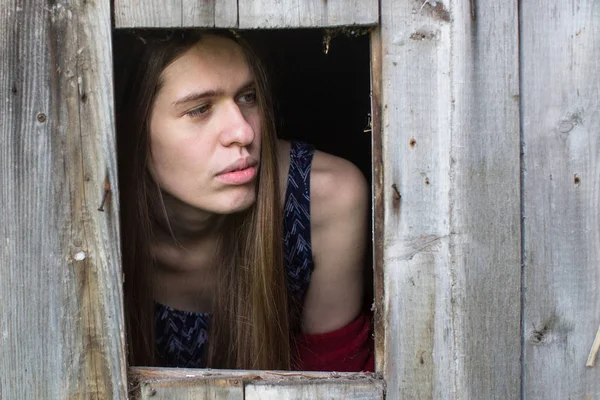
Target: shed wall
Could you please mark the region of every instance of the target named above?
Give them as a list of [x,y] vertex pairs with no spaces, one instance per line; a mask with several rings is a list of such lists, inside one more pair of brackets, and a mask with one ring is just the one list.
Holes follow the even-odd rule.
[[[284,1],[144,2],[133,0],[114,0],[115,27],[198,27],[281,28],[348,25],[377,25],[373,33],[373,103],[380,106],[373,114],[374,161],[377,367],[386,380],[386,398],[444,399],[449,398],[595,398],[600,395],[599,369],[584,366],[600,320],[600,212],[600,4],[594,0],[496,2],[489,0],[388,0],[361,2]],[[110,1],[58,1],[48,5],[13,0],[0,7],[0,88],[5,95],[0,113],[0,201],[5,212],[0,215],[0,349],[0,398],[126,398],[126,380],[117,197],[110,194],[103,211],[97,211],[107,188],[117,194],[113,115]],[[278,389],[278,381],[245,384],[249,395],[298,396],[302,393],[359,393],[364,398],[382,398],[383,386],[375,380],[312,381],[310,377]],[[187,381],[182,376],[166,389],[182,396],[219,391],[245,395],[241,380],[227,389],[228,378]]]
[[3,104],[0,108],[0,200],[3,211],[0,216],[0,399],[122,399],[126,397],[126,371],[123,322],[117,198],[111,194],[102,211],[98,210],[107,187],[117,193],[113,114],[110,5],[108,1],[56,1],[51,4],[27,1],[11,1],[0,6],[0,86]]

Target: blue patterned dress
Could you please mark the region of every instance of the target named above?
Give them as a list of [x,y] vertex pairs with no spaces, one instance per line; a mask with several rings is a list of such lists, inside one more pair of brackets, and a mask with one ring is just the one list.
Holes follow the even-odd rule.
[[[284,257],[289,295],[293,304],[301,304],[308,287],[313,266],[310,229],[310,173],[314,147],[300,142],[291,142],[290,163],[284,208],[284,233],[283,237]],[[175,367],[200,368],[205,367],[205,352],[209,329],[210,313],[200,313],[178,310],[156,303],[155,308],[155,329],[156,345],[160,366]]]

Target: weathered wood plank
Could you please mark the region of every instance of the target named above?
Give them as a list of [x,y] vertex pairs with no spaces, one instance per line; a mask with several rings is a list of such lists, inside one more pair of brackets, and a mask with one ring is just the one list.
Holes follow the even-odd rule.
[[334,380],[330,382],[321,381],[317,382],[287,383],[283,384],[279,383],[270,383],[266,384],[261,382],[247,384],[245,388],[245,400],[293,400],[316,399],[338,399],[343,400],[347,399],[360,400],[384,400],[383,381],[358,382],[349,380]]
[[[447,256],[450,228],[448,218],[448,185],[450,105],[449,57],[450,23],[436,18],[427,5],[420,13],[421,4],[414,2],[385,1],[381,2],[382,58],[382,125],[384,209],[384,313],[386,321],[384,367],[388,398],[406,398],[425,399],[436,398],[436,384],[447,393],[453,393],[452,382],[455,374],[454,347],[451,326],[451,300],[450,261]],[[427,27],[429,41],[413,39],[421,27]],[[431,182],[425,185],[425,177]]]
[[457,370],[456,390],[466,398],[515,399],[520,398],[521,368],[521,220],[519,78],[518,1],[500,2],[493,0],[452,2],[452,93],[453,105],[450,171],[450,210],[451,232],[450,247],[453,270],[453,326],[455,333]]
[[141,392],[140,399],[145,400],[192,400],[196,399],[211,400],[244,400],[244,389],[242,381],[233,379],[204,379],[194,381],[193,383],[180,381],[170,382],[163,381],[158,383],[145,383],[141,385]]
[[388,398],[518,398],[520,383],[520,219],[517,2],[501,3],[488,0],[471,1],[465,0],[428,2],[384,0],[381,4],[383,90],[384,236],[385,312],[388,328],[386,332],[384,368]]
[[381,101],[382,97],[382,53],[381,32],[380,28],[375,28],[370,34],[371,66],[371,109],[372,118],[371,122],[372,154],[372,182],[373,204],[373,230],[372,234],[373,246],[373,268],[374,302],[373,306],[374,320],[375,371],[380,372],[384,370],[385,338],[385,332],[387,325],[384,315],[384,258],[383,245],[385,221],[384,216],[384,201],[382,127]]
[[191,27],[237,27],[238,17],[237,0],[175,0],[171,1],[151,0],[114,0],[115,28],[139,28],[146,27],[150,28]]
[[5,106],[0,108],[0,177],[0,198],[4,212],[0,214],[1,249],[0,257],[0,337],[2,352],[0,359],[0,399],[60,398],[79,399],[121,399],[126,397],[126,382],[117,204],[113,197],[104,207],[104,212],[97,211],[105,191],[105,180],[117,190],[113,118],[110,7],[110,1],[56,1],[50,6],[37,2],[13,1],[0,7],[0,50],[5,56],[0,59],[0,88]]
[[377,24],[379,19],[378,4],[377,0],[284,0],[239,0],[239,28],[282,28],[305,27],[323,27],[347,25],[372,25]]
[[522,111],[523,115],[524,169],[525,292],[523,333],[525,338],[524,361],[524,394],[526,398],[585,399],[597,398],[600,391],[600,368],[585,368],[586,360],[600,322],[600,104],[600,3],[594,0],[538,1],[525,1],[521,6]]
[[228,398],[237,399],[240,393],[245,393],[244,399],[304,399],[309,398],[346,399],[383,399],[384,385],[383,380],[370,373],[301,372],[254,371],[232,370],[153,368],[132,368],[131,377],[137,386],[134,391],[135,398],[147,399],[157,399]]

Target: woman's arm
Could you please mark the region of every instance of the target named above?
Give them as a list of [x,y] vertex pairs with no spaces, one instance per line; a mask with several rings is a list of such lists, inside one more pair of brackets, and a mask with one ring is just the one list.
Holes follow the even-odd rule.
[[314,268],[305,301],[302,325],[303,332],[309,334],[318,334],[335,331],[354,321],[361,312],[363,297],[363,273],[368,226],[369,209],[369,192],[366,180],[360,171],[351,163],[338,157],[318,151],[314,155],[311,173],[311,238],[314,262]]
[[303,370],[342,371],[373,371],[373,346],[370,315],[361,314],[363,298],[363,271],[368,230],[369,192],[365,178],[353,164],[340,158],[317,151],[314,156],[311,173],[311,238],[314,262],[314,267],[305,301],[302,325],[303,333],[296,338],[298,354],[298,367]]

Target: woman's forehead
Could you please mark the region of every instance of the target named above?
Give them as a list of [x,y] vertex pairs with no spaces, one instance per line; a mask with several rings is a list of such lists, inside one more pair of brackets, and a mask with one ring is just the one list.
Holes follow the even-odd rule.
[[[240,45],[230,39],[215,35],[207,35],[173,61],[163,72],[162,76],[163,86],[177,86],[184,87],[188,85],[212,86],[216,84],[235,85],[239,82],[246,82],[253,78],[244,52]],[[210,89],[209,86],[203,89]]]
[[208,74],[221,71],[229,73],[234,72],[240,72],[240,70],[249,70],[248,63],[245,55],[240,45],[230,39],[214,35],[207,35],[175,59],[163,72],[164,78],[169,78],[184,73],[189,74],[194,72]]

